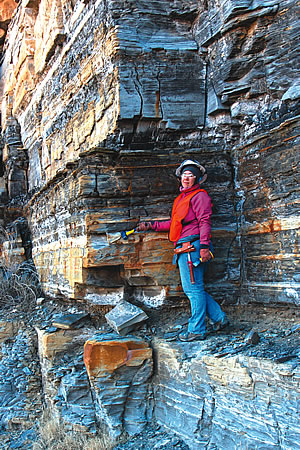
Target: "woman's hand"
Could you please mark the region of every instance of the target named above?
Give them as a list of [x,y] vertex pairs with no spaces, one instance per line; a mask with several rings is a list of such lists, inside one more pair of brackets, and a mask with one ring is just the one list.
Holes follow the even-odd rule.
[[208,262],[212,257],[212,255],[209,249],[210,248],[206,248],[204,249],[200,249],[200,258],[202,262]]
[[136,230],[137,231],[139,232],[144,231],[148,231],[153,229],[152,224],[151,222],[141,222],[137,225]]

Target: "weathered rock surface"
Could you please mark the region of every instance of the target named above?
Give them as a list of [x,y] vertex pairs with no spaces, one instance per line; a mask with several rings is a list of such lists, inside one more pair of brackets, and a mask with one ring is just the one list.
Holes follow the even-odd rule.
[[231,336],[227,336],[227,346],[222,338],[214,342],[209,340],[204,343],[187,344],[168,342],[156,339],[152,342],[157,358],[157,371],[154,379],[155,417],[158,422],[174,432],[175,430],[188,444],[191,449],[218,448],[263,448],[270,449],[297,448],[300,430],[296,412],[299,399],[299,348],[290,359],[270,359],[266,355],[261,358],[247,355],[247,345],[235,343]]
[[101,334],[86,342],[84,348],[84,361],[87,371],[95,404],[97,418],[109,428],[110,434],[114,437],[118,437],[124,429],[131,435],[141,432],[147,423],[148,416],[147,409],[150,405],[149,396],[151,392],[149,383],[152,373],[153,364],[152,357],[152,350],[147,343],[132,336],[121,338],[117,335],[111,334]]
[[114,309],[105,315],[105,317],[108,323],[117,333],[121,335],[125,335],[132,331],[144,322],[148,317],[142,309],[138,307],[127,302],[120,302]]
[[52,326],[61,329],[71,329],[76,328],[74,329],[80,328],[82,327],[84,322],[89,318],[88,314],[84,313],[75,313],[71,314],[64,314],[57,316],[53,322],[52,321]]
[[232,1],[200,3],[192,0],[173,3],[162,1],[139,2],[97,1],[67,3],[42,1],[38,3],[22,0],[13,16],[6,37],[2,67],[2,118],[5,195],[11,199],[30,192],[27,208],[33,240],[33,257],[44,288],[51,296],[60,295],[107,307],[129,298],[153,308],[171,305],[182,295],[177,272],[171,264],[171,248],[166,235],[142,234],[133,236],[126,242],[108,243],[104,233],[133,228],[140,219],[168,217],[177,188],[172,174],[179,161],[187,156],[201,159],[209,174],[208,190],[214,202],[213,233],[216,258],[209,277],[210,290],[219,301],[298,302],[297,203],[297,102],[299,98],[296,63],[297,39],[297,5],[295,1],[236,2]]
[[[109,326],[105,323],[98,332],[82,311],[57,305],[54,309],[53,304],[46,301],[35,312],[28,313],[27,320],[16,322],[1,320],[0,325],[1,360],[0,365],[0,385],[1,397],[0,404],[1,436],[26,429],[37,433],[37,423],[45,406],[49,409],[51,416],[59,417],[66,429],[83,432],[88,435],[93,434],[102,426],[107,429],[112,440],[124,433],[131,435],[139,433],[145,428],[151,415],[151,409],[147,411],[153,400],[151,382],[153,364],[151,348],[147,339],[132,336],[122,337],[115,333],[108,333]],[[52,324],[57,322],[61,324],[61,317],[85,318],[85,322],[78,325],[77,321],[68,322],[68,329],[55,328]]]
[[8,27],[9,24],[13,14],[17,6],[17,2],[13,0],[4,0],[1,2],[0,15],[0,57],[2,60],[3,56],[3,47],[5,40]]
[[93,327],[90,329],[57,329],[53,327],[42,329],[37,328],[39,352],[43,385],[44,400],[47,406],[54,415],[61,417],[65,424],[83,432],[95,432],[96,428],[96,421],[94,409],[94,405],[89,386],[88,378],[83,361],[83,346],[85,341],[94,331]]
[[[209,1],[184,0],[175,2],[118,0],[6,1],[0,4],[1,98],[0,225],[5,227],[10,223],[9,240],[1,236],[1,253],[5,260],[12,257],[16,262],[33,260],[46,294],[80,303],[101,318],[126,299],[150,313],[186,307],[176,267],[172,266],[172,247],[165,233],[135,233],[126,241],[108,242],[106,233],[134,228],[139,220],[168,218],[177,191],[174,170],[181,160],[189,157],[199,159],[208,170],[207,189],[213,201],[213,237],[215,259],[207,278],[207,288],[224,306],[234,304],[299,306],[299,194],[299,73],[297,63],[299,40],[298,2],[294,0],[239,1],[235,0]],[[223,351],[202,352],[203,348],[155,340],[159,367],[154,380],[154,416],[164,425],[184,435],[191,446],[255,446],[267,448],[296,448],[299,434],[295,420],[298,369],[294,364],[294,353],[281,353],[274,359],[264,348],[264,336],[261,332],[258,344],[233,342],[235,354],[222,342]],[[123,364],[112,373],[105,366],[94,364],[97,376],[86,371],[83,361],[83,344],[94,336],[95,329],[50,329],[52,322],[38,328],[40,352],[45,398],[53,412],[78,429],[94,431],[99,418],[106,418],[111,434],[118,435],[124,427],[130,434],[145,426],[148,412],[144,410],[149,387],[151,359],[136,358],[140,365],[130,366],[132,348],[122,349]],[[6,380],[13,366],[18,381],[26,364],[18,361],[13,349],[26,341],[26,333],[4,324],[0,336],[2,343],[2,397],[14,402]],[[24,377],[16,387],[16,410],[1,406],[1,423],[17,422],[28,379]],[[115,392],[118,376],[131,395],[115,407],[108,393]],[[99,336],[90,344],[96,353],[105,345]],[[257,354],[251,355],[243,345],[257,345]],[[148,344],[143,343],[141,355],[150,351]]]
[[[0,403],[1,422],[0,441],[15,444],[35,440],[37,431],[36,424],[42,413],[44,398],[52,416],[61,417],[64,428],[91,435],[105,426],[111,438],[135,436],[127,447],[149,450],[156,445],[165,445],[167,449],[205,448],[212,445],[218,448],[261,447],[268,449],[297,448],[300,433],[297,412],[297,403],[299,399],[299,320],[296,310],[282,308],[277,310],[257,307],[256,313],[249,307],[239,307],[236,313],[240,320],[232,319],[234,308],[227,311],[232,324],[228,332],[210,333],[204,342],[182,343],[178,341],[167,342],[163,337],[166,327],[172,322],[164,323],[163,317],[154,336],[149,330],[139,330],[135,336],[121,336],[107,331],[107,325],[96,331],[92,324],[79,329],[59,330],[51,326],[56,317],[68,314],[66,306],[58,313],[59,305],[46,302],[36,310],[35,317],[31,312],[26,323],[1,320]],[[249,342],[248,335],[254,329],[261,339]],[[31,326],[38,321],[38,352],[35,332]],[[80,312],[73,309],[70,314],[79,316]],[[184,322],[185,317],[178,316],[177,320]],[[121,443],[117,448],[128,448]]]
[[41,378],[40,367],[38,357],[36,350],[36,335],[29,330],[25,330],[25,326],[20,322],[9,322],[1,321],[0,326],[1,340],[0,361],[0,426],[1,430],[13,430],[18,428],[27,429],[34,427],[37,417],[41,414],[43,406],[43,398],[41,386]]

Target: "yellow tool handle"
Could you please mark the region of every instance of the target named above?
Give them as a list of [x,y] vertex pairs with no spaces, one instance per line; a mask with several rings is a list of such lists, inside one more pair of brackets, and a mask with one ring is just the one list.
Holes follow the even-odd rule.
[[[211,251],[209,252],[211,256],[211,259],[214,259],[214,256]],[[200,258],[200,262],[202,263],[202,258]]]
[[133,229],[125,232],[126,236],[127,236],[135,232],[135,229]]

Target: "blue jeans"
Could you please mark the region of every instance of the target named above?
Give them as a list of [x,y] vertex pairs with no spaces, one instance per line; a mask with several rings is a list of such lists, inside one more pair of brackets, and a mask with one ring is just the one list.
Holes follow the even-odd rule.
[[191,244],[196,248],[196,251],[190,253],[193,264],[193,271],[195,280],[195,284],[191,284],[190,274],[188,264],[188,257],[187,253],[183,253],[178,256],[177,260],[179,268],[182,286],[184,292],[189,299],[191,306],[191,316],[188,323],[188,331],[192,333],[205,333],[205,320],[206,314],[213,322],[217,322],[222,319],[225,315],[220,306],[204,289],[204,273],[207,267],[208,263],[200,263],[200,241],[198,240]]

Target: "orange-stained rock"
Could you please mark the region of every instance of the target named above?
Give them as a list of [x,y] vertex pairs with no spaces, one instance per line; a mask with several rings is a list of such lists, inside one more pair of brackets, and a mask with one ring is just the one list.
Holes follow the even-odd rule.
[[86,368],[92,395],[95,400],[96,415],[99,423],[104,423],[110,435],[114,438],[118,437],[122,431],[132,434],[139,433],[147,423],[147,406],[151,397],[151,390],[150,381],[153,370],[152,350],[147,342],[133,336],[121,337],[114,333],[96,335],[91,339],[85,342],[83,358]]
[[89,340],[85,343],[84,350],[84,362],[89,376],[95,377],[108,372],[111,373],[120,367],[125,365],[130,367],[141,366],[144,361],[152,358],[152,350],[146,342],[133,338],[124,338],[122,339],[116,339],[101,341],[93,340]]
[[11,19],[12,16],[14,11],[17,6],[17,2],[16,2],[13,0],[2,0],[0,6],[0,22],[3,22],[8,20]]
[[53,0],[55,1],[47,2],[43,1],[40,3],[37,18],[34,26],[34,30],[36,41],[36,49],[34,63],[36,73],[40,72],[44,69],[47,62],[51,57],[54,52],[57,45],[64,40],[64,28],[61,0]]

